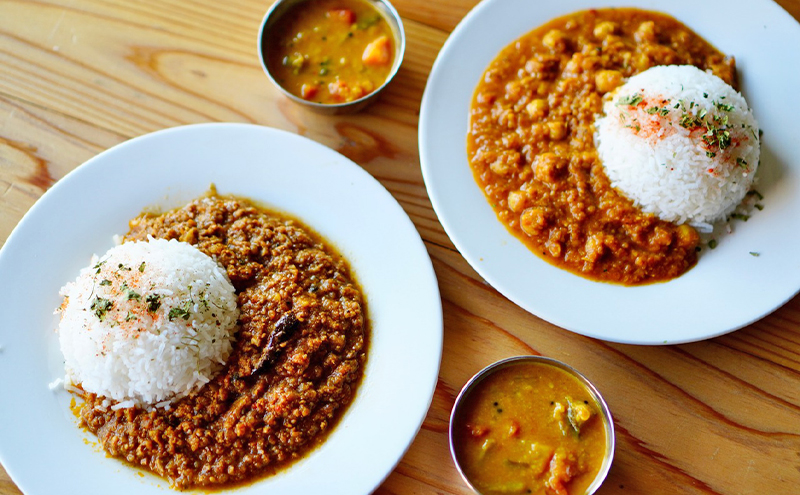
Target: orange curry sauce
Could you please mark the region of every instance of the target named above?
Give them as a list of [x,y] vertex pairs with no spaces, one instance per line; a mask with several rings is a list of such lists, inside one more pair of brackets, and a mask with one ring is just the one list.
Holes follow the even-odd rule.
[[623,83],[626,78],[657,65],[687,64],[711,71],[729,84],[736,85],[734,59],[728,58],[681,23],[665,14],[633,9],[602,9],[578,12],[546,23],[503,49],[486,70],[474,93],[466,148],[473,174],[502,223],[535,253],[551,263],[591,279],[630,285],[667,280],[682,274],[696,264],[699,236],[692,227],[660,221],[655,215],[642,213],[631,201],[612,188],[599,159],[593,140],[595,117],[602,112],[603,96]]

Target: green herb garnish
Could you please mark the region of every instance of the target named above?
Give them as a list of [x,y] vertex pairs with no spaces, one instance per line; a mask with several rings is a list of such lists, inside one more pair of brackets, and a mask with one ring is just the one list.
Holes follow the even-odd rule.
[[732,218],[742,220],[746,222],[750,217],[748,215],[737,213],[733,213],[731,216]]
[[729,104],[717,103],[715,102],[714,104],[718,109],[726,112],[730,112],[734,110],[734,106]]
[[639,94],[635,93],[635,94],[628,96],[619,98],[616,104],[618,106],[625,106],[623,105],[635,106],[639,104],[639,103],[643,101],[643,97]]
[[176,318],[181,318],[185,320],[189,319],[191,314],[189,310],[191,303],[190,301],[185,301],[182,307],[175,307],[171,308],[168,314],[168,317],[170,321]]
[[147,305],[147,310],[151,312],[155,312],[160,308],[161,304],[160,297],[162,296],[155,294],[151,294],[145,297],[145,301]]
[[758,191],[754,189],[747,192],[747,196],[754,195],[759,199],[757,200],[763,200],[764,198],[764,196]]
[[95,314],[101,322],[105,319],[107,311],[108,311],[113,307],[113,303],[108,299],[97,297],[92,303],[90,308]]

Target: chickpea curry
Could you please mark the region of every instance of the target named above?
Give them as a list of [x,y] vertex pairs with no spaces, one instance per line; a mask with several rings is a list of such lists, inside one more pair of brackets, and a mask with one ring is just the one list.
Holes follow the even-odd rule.
[[681,275],[696,264],[700,238],[695,228],[662,221],[652,214],[646,214],[613,187],[605,173],[594,143],[594,120],[601,113],[605,95],[624,83],[624,79],[657,65],[693,65],[712,72],[735,87],[735,63],[674,18],[654,12],[623,8],[582,11],[556,19],[530,32],[502,50],[486,70],[474,93],[466,148],[474,177],[505,227],[544,260],[589,279],[631,285],[667,280]]
[[395,57],[395,40],[391,26],[379,11],[366,0],[310,0],[296,4],[280,18],[271,33],[263,40],[266,65],[277,82],[290,93],[306,100],[326,104],[344,103],[357,100],[378,89],[388,78],[392,70]]
[[562,495],[583,495],[602,469],[607,447],[606,432],[599,406],[583,384],[563,370],[547,363],[517,363],[494,372],[479,383],[466,398],[459,415],[454,420],[453,446],[456,456],[464,474],[482,495],[517,494]]

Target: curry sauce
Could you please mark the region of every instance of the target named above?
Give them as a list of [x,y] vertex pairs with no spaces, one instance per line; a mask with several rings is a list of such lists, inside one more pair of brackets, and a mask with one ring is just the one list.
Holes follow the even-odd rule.
[[634,9],[599,9],[579,12],[547,22],[502,50],[485,72],[474,93],[467,142],[468,158],[475,178],[498,217],[508,230],[546,261],[590,279],[631,285],[667,280],[681,275],[696,264],[700,237],[693,227],[661,221],[655,215],[643,213],[634,203],[613,188],[604,171],[594,144],[594,121],[601,112],[605,96],[631,76],[657,65],[693,65],[711,71],[729,84],[736,85],[735,63],[688,28],[668,15]]

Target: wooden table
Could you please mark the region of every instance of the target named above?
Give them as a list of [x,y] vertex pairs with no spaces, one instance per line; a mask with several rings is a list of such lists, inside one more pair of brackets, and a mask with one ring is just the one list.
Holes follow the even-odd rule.
[[[604,343],[567,332],[521,310],[483,282],[453,247],[433,212],[421,177],[417,144],[417,123],[421,97],[433,60],[449,33],[477,0],[393,0],[405,21],[408,43],[404,64],[392,86],[378,103],[359,115],[331,118],[309,113],[280,96],[262,73],[255,50],[256,31],[270,0],[0,0],[0,242],[4,242],[18,221],[47,188],[85,160],[127,139],[160,129],[185,124],[216,121],[248,122],[281,128],[310,137],[350,157],[377,178],[403,206],[424,239],[439,279],[444,309],[444,354],[434,401],[417,439],[377,494],[468,493],[450,460],[447,436],[448,415],[458,390],[473,373],[493,361],[512,355],[530,353],[555,357],[579,368],[602,390],[616,419],[617,455],[608,479],[598,493],[777,494],[800,493],[800,297],[758,323],[726,336],[688,345],[645,347]],[[21,493],[0,467],[0,495]],[[800,19],[800,0],[778,0],[795,18]]]

